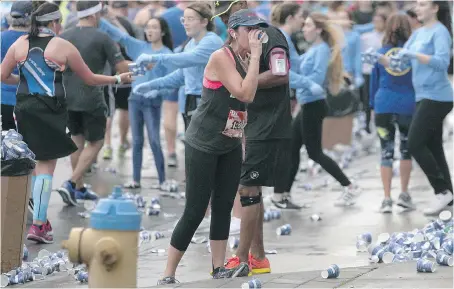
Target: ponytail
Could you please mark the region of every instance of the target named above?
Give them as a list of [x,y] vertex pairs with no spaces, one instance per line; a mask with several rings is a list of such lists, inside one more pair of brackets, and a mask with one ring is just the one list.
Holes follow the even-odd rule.
[[37,20],[36,19],[36,15],[34,12],[31,16],[31,26],[30,30],[29,37],[37,37],[39,33],[38,24]]
[[331,95],[337,95],[340,91],[344,83],[344,78],[343,74],[344,70],[342,56],[342,50],[341,46],[343,42],[343,37],[339,30],[331,24],[327,24],[322,34],[325,34],[326,41],[328,45],[331,49],[331,57],[329,63],[327,74],[328,84],[328,89]]
[[39,27],[47,27],[51,22],[52,24],[53,20],[45,21],[39,21],[38,22],[37,17],[52,13],[60,10],[58,6],[54,4],[49,2],[46,2],[42,4],[32,13],[31,18],[31,25],[30,30],[29,37],[37,37],[39,33]]

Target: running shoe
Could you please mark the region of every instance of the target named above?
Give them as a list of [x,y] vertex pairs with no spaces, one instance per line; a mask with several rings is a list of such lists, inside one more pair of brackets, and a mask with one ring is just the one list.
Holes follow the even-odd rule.
[[360,192],[358,187],[354,185],[352,188],[348,187],[348,186],[343,188],[343,190],[342,194],[335,202],[335,206],[345,206],[345,207],[354,205],[358,196]]
[[391,199],[389,198],[385,198],[382,202],[381,206],[379,210],[382,213],[392,213],[392,207],[393,203]]
[[248,264],[240,261],[239,257],[238,257],[234,255],[229,259],[227,261],[225,265],[225,269],[227,270],[227,274],[228,278],[243,277],[251,276],[253,274],[252,273]]
[[44,224],[42,225],[46,227],[45,228],[48,234],[52,236],[53,236],[53,229],[51,225],[49,220],[46,220],[48,221]]
[[176,277],[164,277],[164,278],[157,281],[157,285],[162,285],[173,284],[180,283],[179,281],[174,278]]
[[39,243],[52,244],[53,242],[53,236],[49,234],[49,227],[44,224],[40,226],[33,224],[30,228],[27,235],[27,240],[33,241]]
[[241,223],[241,219],[234,217],[231,218],[231,219],[229,235],[235,235],[240,234]]
[[215,269],[211,272],[211,274],[213,279],[219,279],[228,278],[229,276],[229,271],[228,271],[223,267],[219,267]]
[[96,193],[85,187],[84,187],[79,190],[76,190],[75,193],[76,200],[79,202],[82,202],[87,200],[91,201],[95,201],[98,199],[98,195]]
[[253,275],[271,273],[270,263],[268,259],[268,258],[265,257],[263,260],[259,260],[255,258],[254,258],[252,254],[249,254],[249,262],[251,269]]
[[298,204],[293,203],[290,196],[284,196],[281,201],[276,201],[272,198],[271,200],[274,205],[275,206],[280,209],[291,210],[298,210],[302,209],[302,206],[296,205]]
[[129,149],[130,146],[129,143],[125,143],[125,144],[120,145],[118,153],[119,153],[120,157],[123,157],[128,149]]
[[57,191],[60,195],[61,196],[64,203],[70,206],[75,206],[77,205],[76,192],[75,188],[72,185],[70,181],[66,181]]
[[106,146],[104,150],[103,157],[104,160],[111,160],[112,158],[113,151],[112,147],[108,146]]
[[[34,202],[32,198],[30,198],[28,204],[28,209],[31,214],[35,213],[34,212]],[[43,225],[47,227],[47,230],[49,235],[53,235],[53,229],[49,221],[48,219],[47,222]]]
[[167,163],[168,167],[175,168],[178,166],[178,161],[176,153],[172,153],[174,154],[170,154],[167,159]]
[[402,192],[399,196],[397,201],[397,205],[406,209],[414,209],[416,208],[412,201],[412,199],[410,195],[406,192]]
[[447,190],[443,192],[435,195],[435,198],[430,206],[423,211],[424,215],[436,215],[440,213],[442,211],[448,206],[452,206],[453,196],[452,192],[448,190]]

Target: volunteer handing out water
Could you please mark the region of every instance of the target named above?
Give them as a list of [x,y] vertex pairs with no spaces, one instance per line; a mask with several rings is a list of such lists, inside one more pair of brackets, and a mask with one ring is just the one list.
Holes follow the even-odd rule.
[[187,7],[181,20],[184,26],[187,36],[191,38],[184,47],[183,52],[172,54],[142,54],[135,60],[138,65],[153,63],[156,69],[161,66],[179,68],[172,73],[163,77],[135,86],[133,92],[141,94],[154,90],[166,89],[173,88],[177,89],[184,85],[185,87],[186,100],[184,117],[185,123],[185,129],[187,129],[192,116],[201,98],[203,73],[209,58],[213,52],[222,47],[223,41],[217,34],[213,32],[215,28],[212,19],[211,7],[208,3],[195,2]]

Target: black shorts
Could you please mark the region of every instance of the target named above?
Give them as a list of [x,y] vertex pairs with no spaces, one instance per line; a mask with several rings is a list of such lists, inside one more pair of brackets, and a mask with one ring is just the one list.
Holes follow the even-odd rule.
[[274,139],[276,140],[254,141],[246,141],[245,150],[245,158],[243,162],[241,175],[240,184],[244,186],[261,186],[274,187],[278,189],[285,187],[285,179],[288,178],[290,158],[290,149],[291,143],[290,139]]
[[68,118],[68,113],[64,97],[59,102],[58,97],[50,97],[42,95],[30,95],[18,94],[14,113],[16,117],[18,132],[23,135],[23,139],[27,144],[31,151],[35,153],[37,160],[52,160],[65,157],[76,151],[77,147],[67,133],[67,127],[66,122]]
[[128,99],[130,95],[131,89],[131,87],[126,87],[124,88],[119,88],[115,89],[115,87],[113,90],[115,98],[115,108],[117,109],[128,110]]
[[93,142],[99,141],[104,139],[106,128],[106,119],[107,121],[106,111],[103,109],[99,109],[90,112],[72,111],[68,111],[68,128],[72,136],[83,135],[86,141]]

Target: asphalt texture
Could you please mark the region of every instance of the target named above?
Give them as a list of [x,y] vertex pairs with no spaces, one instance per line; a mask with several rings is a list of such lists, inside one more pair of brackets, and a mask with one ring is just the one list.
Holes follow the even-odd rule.
[[[411,231],[415,228],[421,228],[432,219],[423,215],[422,210],[432,199],[433,193],[421,169],[415,163],[409,190],[417,209],[412,211],[402,211],[395,206],[392,214],[382,214],[378,212],[383,196],[379,170],[379,149],[370,154],[361,152],[345,170],[346,174],[354,179],[363,190],[355,206],[344,208],[335,207],[334,202],[340,193],[340,187],[325,172],[313,177],[301,172],[292,194],[294,202],[307,205],[300,211],[284,211],[281,218],[264,224],[265,250],[277,250],[277,254],[268,255],[272,268],[272,274],[258,276],[265,288],[282,287],[286,288],[305,287],[317,288],[394,287],[448,287],[452,288],[453,274],[451,267],[445,267],[432,274],[416,273],[416,265],[412,263],[384,265],[370,265],[367,254],[356,252],[355,241],[358,234],[370,231],[375,241],[378,234],[385,232]],[[151,253],[152,249],[167,249],[171,230],[183,211],[185,200],[160,197],[162,209],[160,216],[142,216],[142,226],[147,230],[163,231],[166,238],[141,246],[138,261],[138,287],[152,287],[163,274],[168,253],[158,254]],[[241,283],[251,278],[240,278],[233,280],[210,280],[211,258],[205,244],[191,244],[177,270],[177,278],[181,283],[178,287],[201,287],[210,288],[219,287],[240,288]],[[88,226],[88,219],[81,218],[77,213],[85,211],[83,207],[66,207],[57,193],[52,193],[48,215],[54,229],[55,244],[41,245],[26,241],[31,261],[42,248],[54,252],[61,249],[61,242],[67,238],[71,228]],[[132,172],[131,149],[120,159],[115,149],[113,161],[103,161],[101,153],[98,163],[99,168],[84,180],[102,197],[109,195],[113,187],[131,180]],[[144,147],[144,162],[142,176],[142,189],[134,191],[148,198],[159,197],[159,191],[153,188],[158,182],[150,148],[146,143]],[[45,279],[15,286],[19,287],[62,288],[87,287],[87,284],[78,284],[72,275],[62,272],[53,274]],[[180,190],[184,192],[184,150],[182,141],[178,141],[179,168],[167,170],[168,179],[174,179],[180,182]],[[69,157],[58,161],[53,184],[55,189],[71,176],[71,169]],[[340,278],[331,280],[320,279],[320,271],[331,264],[337,264],[341,269]],[[275,230],[278,226],[290,223],[293,230],[291,236],[276,236]],[[446,155],[452,169],[453,145],[451,138],[445,143]],[[400,191],[399,177],[393,179],[392,197],[395,201]],[[114,124],[113,143],[118,147],[117,125]],[[269,203],[267,196],[273,191],[268,188],[265,192],[265,204]],[[310,217],[317,213],[322,219],[314,222]],[[308,190],[301,187],[309,184],[312,188]],[[166,147],[162,133],[163,148]],[[228,255],[235,253],[228,249]]]

